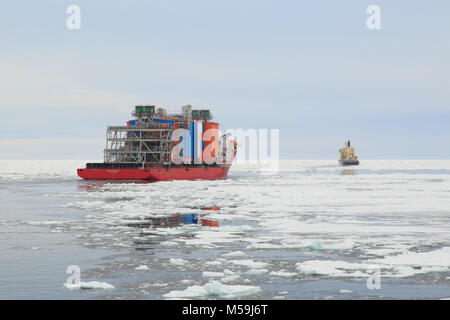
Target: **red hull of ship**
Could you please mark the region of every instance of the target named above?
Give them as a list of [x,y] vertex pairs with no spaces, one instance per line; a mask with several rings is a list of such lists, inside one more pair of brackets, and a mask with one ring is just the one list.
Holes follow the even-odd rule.
[[229,170],[229,166],[222,167],[199,167],[161,168],[139,169],[78,169],[77,172],[80,177],[84,179],[109,180],[148,180],[157,181],[180,180],[196,180],[198,179],[207,180],[226,179]]

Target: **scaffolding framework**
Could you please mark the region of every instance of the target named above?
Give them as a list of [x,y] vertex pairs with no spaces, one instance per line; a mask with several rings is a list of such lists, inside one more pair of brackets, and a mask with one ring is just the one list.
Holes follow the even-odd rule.
[[[212,115],[209,110],[205,109],[201,110],[193,110],[190,105],[183,106],[181,113],[168,113],[165,108],[158,108],[152,105],[140,105],[135,107],[131,115],[135,117],[133,125],[121,126],[111,126],[107,127],[106,136],[106,147],[104,150],[104,163],[113,166],[120,164],[134,166],[143,166],[150,163],[154,164],[171,165],[171,153],[172,149],[177,142],[171,140],[172,133],[175,128],[182,128],[189,130],[191,122],[194,120],[207,121],[212,119]],[[164,121],[168,121],[172,124],[169,125]]]
[[104,163],[136,163],[140,164],[149,163],[153,163],[170,164],[170,155],[173,143],[170,139],[172,129],[168,128],[151,128],[148,126],[108,126],[106,134],[106,147],[104,151]]

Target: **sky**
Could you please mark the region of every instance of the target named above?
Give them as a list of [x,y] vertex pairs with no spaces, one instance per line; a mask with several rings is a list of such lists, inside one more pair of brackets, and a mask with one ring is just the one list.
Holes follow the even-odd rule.
[[[200,108],[209,108],[222,128],[280,129],[280,158],[285,159],[338,159],[338,149],[350,138],[360,159],[450,159],[450,1],[326,0],[249,0],[241,1],[181,0],[123,1],[53,0],[27,1],[18,0],[0,2],[0,159],[102,159],[106,125],[121,125],[130,119],[133,105],[152,104],[176,111],[187,104]],[[378,5],[381,11],[381,30],[368,30],[366,23],[369,16],[365,11],[369,5]],[[68,5],[79,5],[81,12],[81,29],[69,30],[66,25]]]

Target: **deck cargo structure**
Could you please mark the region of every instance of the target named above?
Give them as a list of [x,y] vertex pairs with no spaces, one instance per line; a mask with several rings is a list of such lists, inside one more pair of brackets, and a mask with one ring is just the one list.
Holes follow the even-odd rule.
[[[228,141],[225,135],[218,139],[218,133],[219,123],[211,122],[212,116],[209,110],[193,110],[190,105],[182,107],[182,113],[168,114],[166,109],[149,106],[136,106],[132,114],[136,118],[128,121],[126,126],[108,126],[106,134],[106,147],[104,151],[104,163],[87,163],[85,168],[77,169],[78,175],[84,179],[113,180],[150,180],[154,181],[175,180],[190,180],[203,179],[208,180],[225,179],[232,162],[236,153],[237,143],[233,141]],[[175,129],[185,129],[178,140],[173,133],[181,131]]]

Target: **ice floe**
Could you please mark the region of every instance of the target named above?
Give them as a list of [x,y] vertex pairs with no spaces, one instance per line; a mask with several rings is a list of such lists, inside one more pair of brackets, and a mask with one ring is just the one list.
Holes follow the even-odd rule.
[[222,278],[221,279],[220,281],[224,283],[230,283],[239,281],[241,278],[241,276],[237,274],[233,275],[229,275]]
[[185,265],[190,262],[187,260],[185,260],[181,258],[170,258],[170,260],[169,260],[171,264],[178,265]]
[[224,273],[222,272],[216,272],[204,271],[202,275],[203,277],[208,278],[219,278],[224,277]]
[[258,261],[254,261],[250,259],[247,259],[243,260],[228,260],[228,262],[233,264],[236,265],[245,267],[253,269],[260,269],[267,266],[268,265],[266,262]]
[[141,265],[137,267],[136,266],[135,270],[139,270],[146,271],[144,270],[149,270],[151,269],[147,266],[145,265]]
[[350,294],[354,291],[343,289],[342,289],[338,291],[340,292],[338,293],[343,294]]
[[260,287],[256,286],[230,285],[225,285],[219,281],[212,281],[202,286],[190,286],[184,290],[175,290],[168,293],[164,294],[164,298],[190,298],[213,297],[219,297],[231,299],[243,296],[253,295],[257,294],[261,291]]
[[91,281],[89,282],[80,282],[77,284],[72,284],[64,283],[64,287],[68,289],[79,289],[108,290],[114,290],[115,288],[114,286],[108,283],[104,282],[95,281]]
[[283,277],[288,278],[298,276],[298,273],[291,272],[279,271],[273,271],[269,273],[270,276],[281,277]]
[[426,266],[445,267],[450,268],[450,247],[444,247],[439,249],[425,252],[414,252],[408,251],[398,255],[383,257],[385,258],[373,259],[369,260],[368,262],[376,264],[391,265],[419,266]]
[[248,255],[241,251],[234,251],[232,252],[226,253],[222,255],[223,257],[228,258],[234,259],[239,258],[246,258],[247,256]]
[[269,270],[264,268],[261,268],[257,269],[251,269],[245,272],[246,275],[261,275],[269,272]]
[[[389,264],[391,256],[385,259],[369,260],[359,263],[352,263],[344,261],[326,260],[310,260],[296,264],[296,269],[300,274],[314,276],[343,277],[367,277],[374,274],[375,270],[379,270],[381,276],[386,277],[406,277],[429,272],[440,272],[449,271],[448,261],[438,263],[438,265],[433,265],[429,262],[425,263],[421,266],[418,266],[413,263],[409,264],[407,263],[413,261],[417,264],[417,260],[402,260],[402,256],[392,260],[396,263]],[[411,257],[410,253],[405,255],[409,258]],[[416,259],[417,255],[411,255]]]

